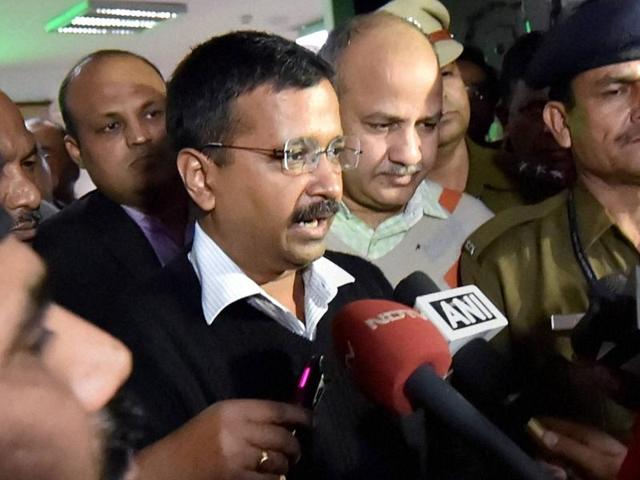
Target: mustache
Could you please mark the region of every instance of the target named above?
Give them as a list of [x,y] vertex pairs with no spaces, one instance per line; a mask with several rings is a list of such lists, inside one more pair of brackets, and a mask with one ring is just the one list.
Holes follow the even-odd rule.
[[392,163],[381,173],[389,175],[402,176],[412,175],[421,171],[423,167],[421,163],[410,165],[405,165],[394,163]]
[[339,208],[339,203],[333,199],[328,199],[314,203],[295,211],[293,215],[293,223],[308,222],[320,218],[328,218],[336,214]]
[[36,226],[40,223],[41,219],[41,214],[39,210],[30,210],[24,209],[19,211],[17,217],[14,222],[12,229],[16,229],[20,228],[24,224],[33,224]]

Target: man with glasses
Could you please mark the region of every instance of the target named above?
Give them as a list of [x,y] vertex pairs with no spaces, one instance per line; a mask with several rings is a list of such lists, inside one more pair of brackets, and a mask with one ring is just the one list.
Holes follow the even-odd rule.
[[[140,468],[152,478],[215,479],[247,478],[270,479],[286,474],[288,479],[418,478],[419,453],[404,436],[399,420],[368,401],[352,386],[333,351],[331,329],[333,317],[341,306],[356,299],[389,297],[392,290],[380,271],[358,257],[325,253],[325,238],[342,195],[341,170],[356,168],[360,154],[359,140],[342,134],[337,97],[330,83],[331,68],[311,52],[281,37],[255,32],[237,32],[214,38],[195,48],[178,66],[168,87],[168,133],[178,154],[177,166],[189,195],[202,212],[197,223],[191,253],[171,263],[145,287],[133,292],[126,302],[121,336],[133,351],[135,366],[130,386],[143,402],[151,424],[138,457]],[[315,406],[311,430],[309,412],[293,404],[295,385],[307,361],[323,354],[324,393]],[[240,399],[242,407],[215,423],[210,422],[222,399]]]
[[[443,107],[442,80],[436,55],[429,41],[417,27],[397,16],[382,12],[354,18],[332,32],[319,54],[331,63],[337,71],[334,81],[339,98],[341,119],[345,132],[360,137],[363,152],[359,167],[343,173],[345,194],[328,239],[329,249],[360,255],[378,265],[393,284],[417,269],[424,271],[442,288],[455,287],[457,279],[457,259],[465,237],[492,214],[476,199],[425,180],[436,160],[439,129]],[[440,2],[424,2],[434,15],[448,15]],[[431,20],[429,24],[441,24],[428,13],[421,11],[419,19]],[[375,54],[376,62],[369,62]],[[443,54],[452,54],[446,49]]]

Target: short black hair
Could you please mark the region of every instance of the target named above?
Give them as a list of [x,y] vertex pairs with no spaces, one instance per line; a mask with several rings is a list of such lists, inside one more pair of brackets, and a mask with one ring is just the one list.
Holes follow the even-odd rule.
[[524,80],[528,68],[530,63],[541,44],[544,36],[541,31],[532,31],[517,38],[513,45],[508,49],[503,58],[500,80],[502,101],[504,105],[509,105],[511,101],[515,84],[520,80]]
[[201,148],[204,144],[214,141],[226,141],[233,133],[234,124],[232,108],[234,100],[264,85],[270,85],[276,92],[289,88],[301,89],[315,86],[323,80],[330,80],[333,74],[331,67],[313,52],[291,41],[277,35],[254,31],[239,31],[212,38],[196,47],[176,68],[168,85],[167,116],[167,131],[175,151],[185,148]]
[[61,113],[65,126],[66,132],[73,137],[77,139],[77,125],[70,111],[67,101],[68,89],[73,81],[81,72],[84,66],[94,61],[108,57],[128,56],[138,59],[145,63],[149,66],[157,73],[160,78],[164,78],[157,66],[147,59],[135,53],[129,51],[113,49],[106,49],[93,52],[80,59],[70,70],[65,77],[59,89],[58,100]]

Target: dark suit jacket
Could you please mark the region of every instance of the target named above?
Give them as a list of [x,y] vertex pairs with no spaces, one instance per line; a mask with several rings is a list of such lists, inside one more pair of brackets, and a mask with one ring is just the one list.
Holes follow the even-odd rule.
[[113,304],[116,297],[127,288],[161,269],[161,265],[152,247],[141,230],[119,205],[97,191],[92,191],[40,225],[33,247],[43,257],[47,265],[52,296],[56,302],[107,330],[111,330],[106,313],[107,307]]

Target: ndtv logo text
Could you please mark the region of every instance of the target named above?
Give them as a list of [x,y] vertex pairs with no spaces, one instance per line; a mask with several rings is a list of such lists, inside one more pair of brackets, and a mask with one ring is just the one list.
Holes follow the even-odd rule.
[[382,312],[375,317],[366,320],[365,323],[371,330],[375,330],[379,327],[405,318],[424,318],[423,316],[414,310],[408,309],[401,309],[395,310]]

